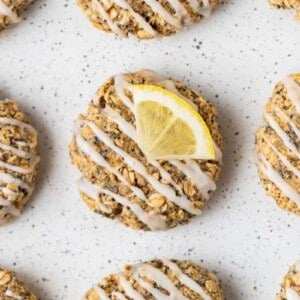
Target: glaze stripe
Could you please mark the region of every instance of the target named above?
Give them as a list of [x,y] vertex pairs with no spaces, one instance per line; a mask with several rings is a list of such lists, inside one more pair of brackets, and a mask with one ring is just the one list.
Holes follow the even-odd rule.
[[1,14],[8,17],[13,23],[18,23],[20,20],[17,14],[1,0],[0,1],[0,14]]

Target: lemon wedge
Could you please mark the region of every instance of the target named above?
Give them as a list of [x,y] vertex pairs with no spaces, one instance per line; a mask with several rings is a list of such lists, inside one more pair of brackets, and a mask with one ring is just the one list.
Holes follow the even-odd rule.
[[209,130],[204,120],[191,104],[177,95],[163,88],[152,85],[134,85],[132,89],[134,104],[134,111],[136,119],[137,134],[139,141],[139,145],[146,156],[151,159],[178,159],[182,160],[191,159],[215,159],[214,143]]

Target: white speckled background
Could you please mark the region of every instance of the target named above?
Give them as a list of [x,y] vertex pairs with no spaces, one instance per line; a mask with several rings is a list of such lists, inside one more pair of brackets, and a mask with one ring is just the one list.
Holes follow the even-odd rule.
[[[293,12],[273,10],[264,0],[227,0],[209,20],[177,35],[165,39],[139,42],[135,39],[121,40],[111,35],[101,33],[92,28],[72,0],[41,0],[31,7],[26,14],[26,20],[0,36],[0,96],[16,99],[31,117],[40,134],[42,166],[36,192],[23,214],[13,223],[0,229],[0,265],[17,271],[29,284],[32,289],[44,300],[62,299],[71,300],[81,299],[85,291],[102,276],[117,271],[124,263],[163,257],[192,259],[217,272],[222,281],[228,300],[261,300],[274,299],[282,278],[290,265],[300,258],[300,219],[279,209],[265,193],[259,183],[252,157],[255,130],[261,122],[263,105],[270,95],[275,82],[287,74],[300,70],[300,26],[292,18]],[[72,123],[79,113],[86,110],[88,101],[97,88],[107,77],[125,70],[137,70],[141,68],[150,68],[185,81],[202,92],[205,97],[217,105],[224,139],[225,156],[223,170],[218,188],[203,215],[190,224],[162,233],[150,233],[136,232],[92,213],[80,200],[76,187],[78,172],[70,163],[68,155],[68,146],[72,133]]]

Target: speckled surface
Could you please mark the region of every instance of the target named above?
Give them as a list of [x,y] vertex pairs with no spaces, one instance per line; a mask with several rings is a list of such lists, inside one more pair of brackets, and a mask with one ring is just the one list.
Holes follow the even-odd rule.
[[[279,289],[282,276],[291,264],[300,257],[300,219],[279,209],[273,200],[265,195],[264,189],[260,186],[253,160],[254,134],[262,119],[263,106],[271,94],[274,83],[287,74],[299,72],[300,50],[300,26],[292,20],[292,11],[278,11],[270,7],[267,1],[245,0],[226,1],[215,13],[213,18],[167,39],[139,42],[134,39],[121,40],[110,35],[100,33],[91,27],[73,1],[59,0],[46,1],[40,0],[26,12],[26,20],[6,31],[0,38],[0,98],[9,97],[17,100],[40,133],[42,165],[38,186],[27,208],[17,220],[8,226],[0,228],[0,262],[2,266],[15,270],[28,284],[30,288],[45,300],[64,299],[80,299],[86,290],[101,277],[117,271],[122,265],[159,257],[191,259],[216,272],[222,281],[228,300],[273,299]],[[149,233],[135,232],[119,224],[108,221],[89,211],[79,198],[75,183],[79,174],[69,161],[67,147],[72,134],[72,122],[80,112],[85,111],[88,100],[104,80],[116,73],[141,69],[146,67],[173,76],[188,83],[202,92],[204,96],[218,106],[224,139],[225,159],[218,190],[210,201],[202,217],[196,219],[190,225],[182,226],[165,233]]]

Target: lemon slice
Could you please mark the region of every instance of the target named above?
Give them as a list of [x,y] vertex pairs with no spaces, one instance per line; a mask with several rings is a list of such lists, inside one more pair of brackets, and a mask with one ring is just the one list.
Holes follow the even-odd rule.
[[215,151],[212,137],[204,120],[194,108],[185,100],[173,93],[160,87],[152,85],[137,85],[132,88],[134,103],[134,111],[136,119],[137,132],[140,146],[145,155],[151,159],[215,159]]

